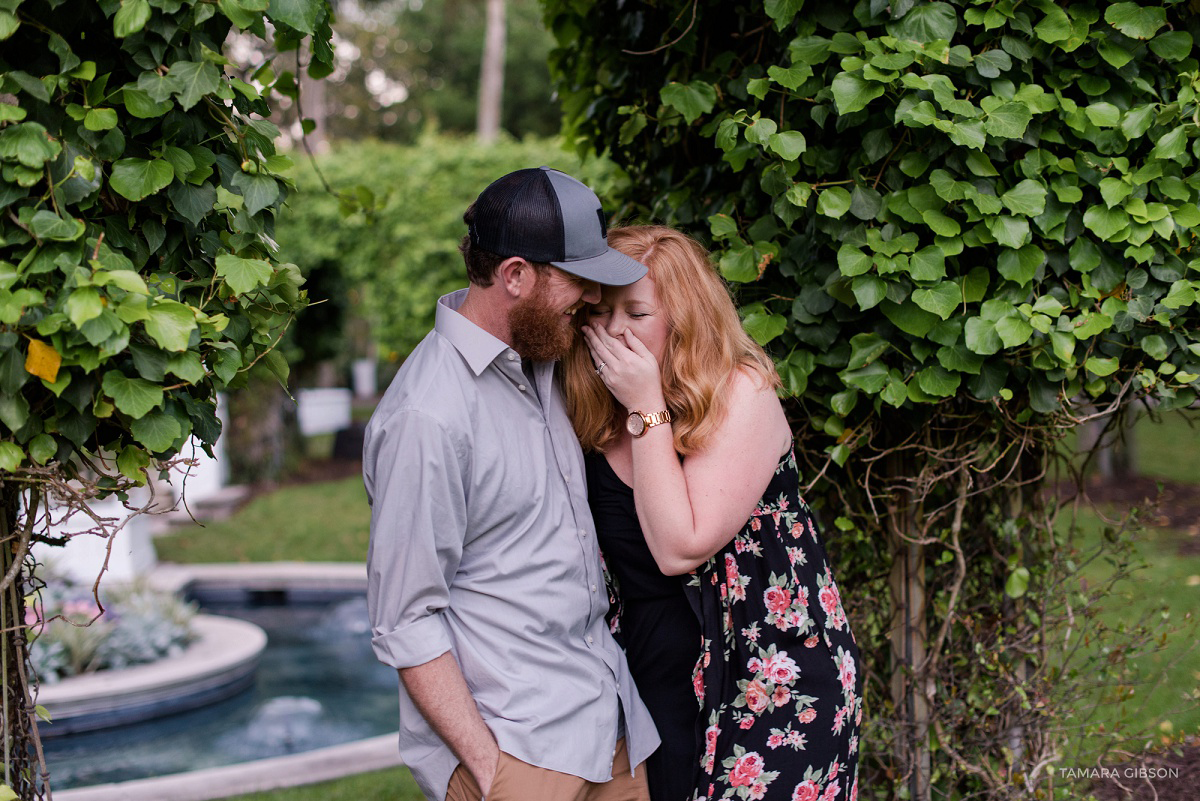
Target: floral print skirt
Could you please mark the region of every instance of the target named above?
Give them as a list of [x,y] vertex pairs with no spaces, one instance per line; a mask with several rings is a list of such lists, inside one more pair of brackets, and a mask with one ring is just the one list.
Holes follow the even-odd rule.
[[857,763],[862,707],[859,655],[821,539],[808,507],[800,496],[795,453],[784,455],[755,512],[732,541],[692,574],[685,591],[702,624],[703,649],[692,680],[701,708],[698,724],[705,749],[696,769],[694,801],[736,798],[775,801],[857,801]]

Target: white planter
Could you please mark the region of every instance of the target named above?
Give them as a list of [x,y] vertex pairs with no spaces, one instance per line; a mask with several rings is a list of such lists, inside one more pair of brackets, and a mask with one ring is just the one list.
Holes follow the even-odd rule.
[[376,360],[369,358],[353,360],[352,367],[352,384],[355,397],[361,399],[372,399],[377,393],[377,380],[376,373],[377,369]]
[[298,410],[298,422],[301,433],[306,436],[336,432],[349,426],[351,422],[351,409],[353,394],[349,388],[320,388],[318,389],[302,389],[297,392]]
[[[62,510],[57,510],[52,513],[52,525],[49,533],[53,536],[71,536],[65,546],[60,547],[37,543],[32,547],[36,558],[46,563],[53,570],[83,584],[90,585],[98,578],[107,556],[108,566],[105,578],[109,580],[127,582],[147,573],[155,567],[157,559],[151,536],[151,517],[148,513],[136,516],[115,534],[109,550],[109,539],[95,534],[83,533],[95,527],[95,522],[87,514],[77,513],[65,521],[61,520]],[[118,523],[130,513],[115,497],[91,504],[92,511],[99,517],[113,519]],[[131,505],[143,505],[149,496],[142,498],[131,497]]]

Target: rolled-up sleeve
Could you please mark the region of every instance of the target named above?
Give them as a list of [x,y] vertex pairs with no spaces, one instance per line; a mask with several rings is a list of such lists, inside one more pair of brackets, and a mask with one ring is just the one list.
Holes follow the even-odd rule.
[[368,561],[369,583],[368,604],[375,655],[382,662],[398,669],[423,664],[450,650],[452,644],[443,616],[449,602],[449,587],[461,559],[466,527],[466,505],[460,463],[453,441],[438,421],[418,411],[399,410],[368,431],[364,449],[364,477],[371,508],[371,534]]

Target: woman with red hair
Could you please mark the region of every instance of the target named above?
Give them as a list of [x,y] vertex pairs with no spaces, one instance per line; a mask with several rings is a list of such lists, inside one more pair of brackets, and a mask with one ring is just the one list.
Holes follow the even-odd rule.
[[801,495],[791,432],[776,392],[780,380],[768,355],[744,331],[727,290],[701,245],[675,230],[659,226],[629,226],[609,231],[609,245],[647,266],[648,276],[629,286],[603,289],[564,368],[568,409],[587,456],[589,496],[601,544],[620,601],[620,632],[638,689],[654,717],[664,744],[647,764],[653,801],[705,799],[854,799],[857,795],[858,734],[862,713],[858,653],[818,530]]

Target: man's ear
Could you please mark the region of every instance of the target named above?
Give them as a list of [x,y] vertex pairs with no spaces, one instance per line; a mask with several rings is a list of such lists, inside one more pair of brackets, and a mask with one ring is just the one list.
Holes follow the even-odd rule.
[[531,263],[521,257],[512,257],[502,262],[497,269],[499,281],[511,297],[516,298],[524,297],[531,293],[536,282],[536,271]]

